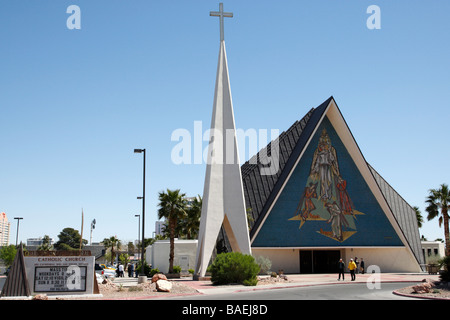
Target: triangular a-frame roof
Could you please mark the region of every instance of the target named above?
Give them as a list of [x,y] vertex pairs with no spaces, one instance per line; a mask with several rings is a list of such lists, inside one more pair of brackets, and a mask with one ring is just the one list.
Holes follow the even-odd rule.
[[[310,110],[301,120],[296,122],[285,132],[241,167],[246,205],[253,217],[251,225],[250,238],[254,247],[256,239],[290,178],[301,160],[303,155],[310,145],[313,137],[317,138],[319,127],[327,123],[332,127],[339,139],[339,143],[346,149],[351,160],[358,172],[359,176],[363,179],[380,209],[384,214],[385,224],[393,229],[392,233],[399,243],[403,244],[415,258],[419,264],[423,264],[423,256],[420,244],[420,239],[414,210],[406,202],[366,161],[359,148],[333,97],[331,97],[317,107]],[[275,174],[269,175],[261,174],[263,167],[262,163],[267,163],[267,157],[277,158],[279,162],[279,170]],[[271,154],[273,142],[278,143],[277,155]]]

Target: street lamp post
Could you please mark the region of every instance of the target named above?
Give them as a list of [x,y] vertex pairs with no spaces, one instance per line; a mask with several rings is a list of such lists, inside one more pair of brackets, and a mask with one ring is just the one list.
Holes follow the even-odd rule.
[[144,241],[145,219],[145,173],[146,153],[146,149],[134,149],[134,153],[143,153],[143,183],[142,204],[142,232],[141,253],[141,267],[140,276],[138,282],[141,281],[146,281],[143,277],[145,276],[145,272],[144,267],[145,263],[144,248]]
[[140,215],[135,215],[135,217],[138,217],[138,241],[140,241]]
[[17,226],[16,241],[16,248],[18,244],[18,239],[19,227],[19,223],[21,219],[22,221],[23,217],[15,217],[13,218],[17,220]]

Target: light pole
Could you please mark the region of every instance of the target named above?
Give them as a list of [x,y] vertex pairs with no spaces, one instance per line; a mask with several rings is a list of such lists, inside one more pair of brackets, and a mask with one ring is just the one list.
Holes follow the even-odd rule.
[[16,241],[16,248],[18,244],[18,239],[19,227],[19,223],[21,219],[22,221],[23,217],[15,217],[13,218],[17,220],[17,226]]
[[138,241],[141,241],[139,240],[140,238],[140,215],[135,215],[135,217],[138,217]]
[[[145,219],[145,171],[146,153],[146,149],[134,149],[134,153],[143,153],[143,190],[142,197],[137,197],[139,198],[137,199],[142,198],[142,232],[141,253],[141,263],[140,278],[146,276],[145,275],[145,272],[144,267],[145,263],[144,248],[144,241]],[[142,281],[146,281],[142,278],[141,280]]]

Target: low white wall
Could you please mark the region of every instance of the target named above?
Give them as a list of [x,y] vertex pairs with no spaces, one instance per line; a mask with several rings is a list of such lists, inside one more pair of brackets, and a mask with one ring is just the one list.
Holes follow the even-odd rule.
[[263,256],[271,260],[272,264],[271,271],[278,272],[278,270],[282,270],[286,273],[299,273],[300,266],[299,263],[299,249],[272,249],[252,248],[252,253],[253,257]]
[[[146,262],[152,265],[152,268],[158,268],[160,272],[167,273],[169,269],[170,240],[158,240],[153,245],[146,247]],[[197,247],[197,240],[175,240],[174,249],[174,266],[178,265],[180,266],[182,265],[181,258],[182,256],[187,257],[188,262],[187,265],[187,269],[195,269],[195,262]]]
[[377,265],[382,273],[397,273],[401,272],[414,273],[422,271],[419,264],[412,255],[408,252],[406,248],[354,248],[345,250],[345,261],[348,262],[352,258],[358,257],[359,262],[363,258],[366,270],[371,265]]
[[[341,250],[343,260],[347,265],[351,258],[358,257],[358,261],[364,260],[366,269],[371,265],[377,265],[382,273],[393,273],[406,272],[411,273],[422,272],[420,266],[413,256],[408,252],[406,248],[390,248],[347,248],[343,249],[337,248],[326,248],[330,250]],[[281,269],[286,273],[299,273],[300,268],[299,249],[286,249],[278,248],[274,249],[256,248],[252,248],[252,254],[255,258],[259,256],[263,256],[269,258],[272,262],[271,270],[276,272]],[[316,249],[307,249],[311,251]]]

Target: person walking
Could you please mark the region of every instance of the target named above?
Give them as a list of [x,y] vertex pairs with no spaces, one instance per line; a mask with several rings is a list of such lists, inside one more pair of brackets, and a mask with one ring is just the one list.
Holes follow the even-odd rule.
[[360,267],[361,272],[363,275],[365,271],[365,267],[364,263],[363,258],[361,258]]
[[341,277],[341,273],[342,275],[342,280],[344,281],[345,264],[342,259],[343,258],[341,258],[338,263],[339,277],[337,280],[339,281]]
[[119,264],[118,268],[119,272],[119,277],[123,277],[124,275],[124,268],[122,264]]
[[134,271],[134,264],[132,263],[131,262],[128,268],[129,277],[131,277],[129,278],[133,277]]
[[351,277],[351,281],[355,281],[356,277],[355,276],[356,265],[354,261],[352,260],[354,259],[350,259],[350,261],[348,267],[350,271]]
[[355,274],[359,273],[359,261],[357,257],[355,257],[354,261],[356,265]]

